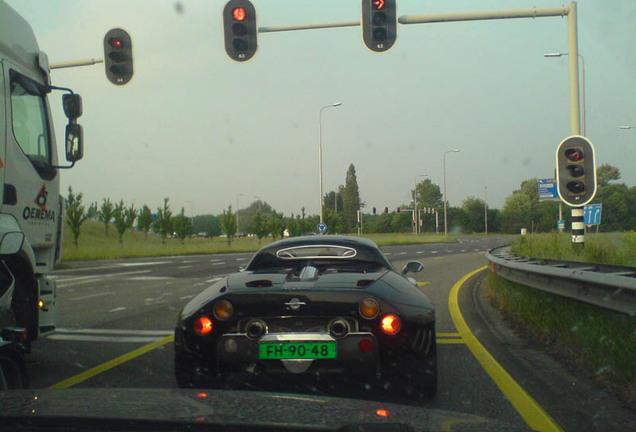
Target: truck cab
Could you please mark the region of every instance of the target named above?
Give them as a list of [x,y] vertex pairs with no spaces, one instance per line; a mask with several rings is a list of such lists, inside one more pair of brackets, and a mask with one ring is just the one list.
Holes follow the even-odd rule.
[[[54,329],[55,285],[53,280],[46,278],[45,274],[51,271],[60,255],[61,236],[63,221],[63,205],[60,193],[60,170],[73,166],[83,155],[82,130],[76,119],[81,115],[81,98],[69,89],[52,86],[47,55],[40,50],[30,24],[4,2],[0,1],[0,138],[0,239],[8,228],[24,233],[24,242],[18,252],[0,256],[4,266],[0,266],[0,272],[9,272],[7,280],[14,279],[12,306],[16,326],[26,328],[29,342],[36,339],[40,333]],[[61,166],[58,162],[57,149],[48,95],[52,90],[61,90],[70,93],[64,95],[64,110],[69,120],[65,136],[66,158],[70,165]]]

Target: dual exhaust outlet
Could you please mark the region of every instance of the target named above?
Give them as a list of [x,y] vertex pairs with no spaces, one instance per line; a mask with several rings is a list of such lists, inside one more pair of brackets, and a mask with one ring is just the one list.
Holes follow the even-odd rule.
[[[343,318],[333,318],[327,326],[327,331],[333,338],[338,339],[345,337],[351,330],[351,326],[347,320]],[[245,334],[251,339],[256,340],[261,338],[267,331],[267,325],[262,319],[252,319],[245,325]]]

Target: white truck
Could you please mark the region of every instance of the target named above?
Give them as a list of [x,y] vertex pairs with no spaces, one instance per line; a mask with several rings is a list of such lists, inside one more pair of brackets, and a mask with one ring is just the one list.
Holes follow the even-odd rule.
[[[82,111],[81,97],[69,89],[51,86],[47,55],[40,50],[30,24],[8,5],[0,0],[0,179],[0,329],[2,333],[0,349],[17,342],[28,351],[31,343],[40,334],[54,329],[55,305],[55,282],[45,276],[54,266],[60,254],[63,211],[60,193],[60,170],[73,166],[83,155],[83,128],[76,122]],[[66,92],[62,97],[64,111],[68,119],[65,136],[65,151],[68,164],[64,166],[59,165],[51,113],[47,96],[53,90]],[[0,350],[0,365],[3,357]]]

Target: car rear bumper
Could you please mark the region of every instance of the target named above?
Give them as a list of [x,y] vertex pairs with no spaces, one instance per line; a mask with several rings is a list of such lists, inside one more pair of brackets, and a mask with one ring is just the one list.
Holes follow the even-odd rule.
[[[374,334],[366,332],[351,332],[341,338],[336,339],[325,333],[268,333],[257,341],[242,333],[225,334],[218,339],[216,349],[217,370],[232,372],[260,370],[269,373],[341,373],[346,372],[367,373],[379,373],[378,344]],[[333,341],[336,345],[336,358],[324,359],[320,358],[288,359],[259,359],[259,345],[266,343],[271,344],[302,343],[320,343]],[[361,344],[366,346],[361,350]]]

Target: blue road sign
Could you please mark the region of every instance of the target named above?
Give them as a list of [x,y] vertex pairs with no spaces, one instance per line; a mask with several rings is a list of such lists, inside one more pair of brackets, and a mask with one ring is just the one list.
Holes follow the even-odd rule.
[[557,185],[556,179],[539,179],[538,185],[539,191],[539,201],[544,201],[559,200]]
[[319,232],[324,234],[327,230],[327,224],[325,223],[319,223],[317,227],[317,228]]
[[600,225],[601,221],[602,205],[603,204],[600,203],[596,204],[589,204],[584,206],[584,222],[585,226]]

